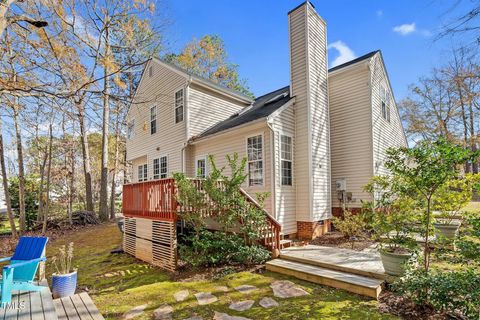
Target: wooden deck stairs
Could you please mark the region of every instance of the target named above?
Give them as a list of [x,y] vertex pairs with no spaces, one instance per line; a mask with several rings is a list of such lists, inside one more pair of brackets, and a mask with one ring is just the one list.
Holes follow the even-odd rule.
[[267,262],[266,266],[267,270],[288,275],[304,280],[344,290],[376,299],[380,294],[385,277],[380,259],[376,254],[370,253],[359,252],[343,249],[309,245],[304,247],[293,247],[282,250],[279,258]]

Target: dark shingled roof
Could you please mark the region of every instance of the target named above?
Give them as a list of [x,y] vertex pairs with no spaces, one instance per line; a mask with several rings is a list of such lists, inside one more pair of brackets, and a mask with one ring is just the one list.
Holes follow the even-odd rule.
[[370,58],[375,55],[375,54],[380,52],[380,50],[376,50],[371,52],[357,58],[329,69],[328,72],[330,72],[343,68],[361,61]]
[[201,138],[247,123],[259,119],[267,117],[284,105],[291,99],[290,94],[290,86],[285,87],[256,98],[252,106],[247,107],[236,114],[225,120],[218,123],[205,131],[193,139]]
[[[267,117],[288,102],[293,97],[290,97],[290,86],[285,87],[256,98],[252,106],[247,107],[238,113],[233,115],[229,118],[216,124],[200,134],[192,139],[194,140],[201,138],[226,130],[230,129],[243,124]],[[381,50],[376,50],[340,65],[334,67],[329,69],[328,72],[331,72],[370,58]]]

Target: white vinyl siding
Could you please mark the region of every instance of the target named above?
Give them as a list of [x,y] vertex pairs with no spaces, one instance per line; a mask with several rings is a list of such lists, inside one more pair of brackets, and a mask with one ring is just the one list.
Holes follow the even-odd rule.
[[189,118],[189,122],[190,136],[196,136],[219,122],[227,119],[247,106],[247,105],[236,101],[205,88],[194,85],[190,85],[188,90]]
[[[398,110],[392,94],[391,87],[384,69],[380,54],[376,54],[371,61],[371,67],[372,95],[371,99],[372,111],[372,124],[373,164],[373,170],[375,175],[382,174],[388,174],[388,170],[385,168],[386,150],[391,147],[407,146],[407,144]],[[386,96],[389,97],[390,110],[390,121],[387,121],[382,115],[382,98],[380,94],[382,85],[386,90]]]
[[263,145],[263,135],[255,135],[257,136],[247,137],[247,158],[248,176],[249,186],[260,186],[264,184],[264,176]]
[[[297,232],[296,215],[296,189],[298,186],[296,177],[296,173],[298,169],[295,156],[296,152],[295,125],[295,121],[294,106],[292,105],[283,111],[273,119],[272,127],[274,128],[275,153],[274,167],[275,177],[274,181],[275,185],[275,208],[274,212],[276,220],[282,225],[282,234],[292,234]],[[281,161],[282,157],[281,152],[281,135],[291,136],[292,140],[292,186],[282,185],[281,176]]]
[[[233,156],[234,153],[238,153],[240,161],[247,156],[246,143],[247,137],[255,136],[261,134],[263,135],[264,174],[264,182],[263,186],[248,186],[248,177],[242,187],[255,199],[257,193],[266,192],[270,193],[265,202],[265,208],[268,212],[272,212],[271,167],[271,143],[269,130],[264,123],[257,123],[230,132],[226,132],[205,140],[196,142],[196,144],[189,146],[188,151],[189,156],[187,174],[192,177],[196,176],[195,167],[195,159],[200,156],[206,155],[213,156],[215,163],[219,168],[226,167],[225,174],[229,176],[230,172],[225,156],[228,155]],[[246,167],[245,174],[249,171]]]
[[133,138],[135,133],[135,119],[132,119],[128,122],[127,127],[127,139],[129,140]]
[[[153,60],[148,63],[153,64],[154,72],[152,78],[146,74],[142,79],[139,85],[134,101],[131,105],[127,117],[127,124],[135,118],[135,133],[132,139],[126,140],[127,161],[137,164],[137,159],[148,157],[149,174],[149,178],[153,178],[153,159],[160,158],[160,156],[168,154],[168,168],[169,172],[182,172],[182,149],[186,140],[186,132],[185,121],[176,125],[174,120],[175,98],[175,92],[180,88],[185,87],[187,83],[187,79]],[[150,130],[151,113],[150,108],[156,105],[156,124],[157,134],[151,135]]]
[[336,188],[336,180],[346,179],[347,192],[352,192],[352,197],[356,202],[347,203],[349,207],[361,207],[361,199],[368,200],[368,195],[363,190],[363,186],[367,184],[373,173],[372,167],[373,161],[373,155],[371,139],[372,134],[370,101],[371,89],[369,85],[370,77],[368,67],[368,61],[355,67],[332,74],[329,78],[329,96],[331,131],[331,175],[332,197],[332,207],[341,207]]

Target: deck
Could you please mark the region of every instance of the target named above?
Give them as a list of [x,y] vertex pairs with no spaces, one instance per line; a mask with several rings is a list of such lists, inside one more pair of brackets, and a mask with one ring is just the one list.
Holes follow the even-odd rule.
[[104,319],[87,293],[81,293],[70,297],[54,300],[46,281],[40,282],[45,288],[39,292],[28,292],[14,293],[11,304],[0,310],[0,319],[11,320],[100,320]]

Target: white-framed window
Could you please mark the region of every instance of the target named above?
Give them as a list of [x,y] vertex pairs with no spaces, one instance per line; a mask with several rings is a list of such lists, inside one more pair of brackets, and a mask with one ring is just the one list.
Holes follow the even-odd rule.
[[127,125],[127,139],[132,139],[134,137],[135,131],[135,119],[133,119],[129,121]]
[[160,177],[160,163],[159,158],[155,158],[157,159],[153,159],[153,179],[159,179]]
[[149,77],[152,77],[153,75],[153,66],[149,66],[148,73],[149,73]]
[[206,178],[207,174],[207,157],[205,156],[200,156],[196,158],[195,165],[195,169],[196,177],[201,178]]
[[390,94],[386,88],[382,85],[380,87],[381,111],[381,113],[383,118],[389,122],[390,122],[390,104],[391,97],[390,99]]
[[292,136],[282,135],[280,137],[280,147],[281,169],[281,185],[287,186],[291,186],[293,181],[293,155]]
[[147,164],[143,164],[138,166],[138,182],[147,181],[148,177],[148,166]]
[[178,123],[183,121],[184,117],[184,89],[181,89],[175,92],[175,123]]
[[167,178],[168,172],[168,167],[167,156],[163,156],[159,158],[159,173],[160,179],[162,179]]
[[157,131],[157,106],[153,106],[150,110],[150,132],[151,134],[155,134]]
[[247,137],[247,154],[248,166],[249,182],[249,186],[256,186],[263,185],[264,178],[263,175],[263,135],[255,135],[257,136]]

